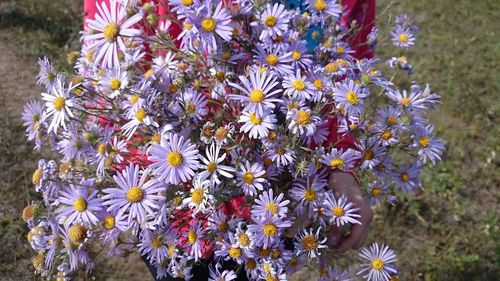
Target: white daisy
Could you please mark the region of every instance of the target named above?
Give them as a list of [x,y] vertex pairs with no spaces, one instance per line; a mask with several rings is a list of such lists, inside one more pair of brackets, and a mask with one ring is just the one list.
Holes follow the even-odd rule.
[[53,87],[51,89],[51,94],[46,93],[42,93],[42,99],[46,101],[47,113],[44,119],[52,117],[48,130],[49,134],[51,132],[57,133],[58,128],[62,126],[65,131],[66,129],[66,125],[65,121],[70,117],[74,117],[74,116],[70,109],[76,106],[70,97],[70,91],[74,88],[71,83],[67,88],[63,81],[64,77],[59,76]]
[[127,19],[127,12],[126,7],[115,0],[109,0],[110,7],[108,8],[105,0],[97,7],[98,11],[95,16],[95,19],[87,19],[88,28],[92,31],[83,37],[85,41],[91,41],[88,49],[95,50],[97,54],[94,60],[96,64],[101,63],[102,68],[119,67],[119,56],[118,51],[125,51],[127,48],[124,42],[125,37],[135,37],[140,35],[142,31],[131,27],[135,24],[140,21],[143,17],[141,13],[136,14]]
[[218,175],[219,174],[227,178],[233,178],[233,174],[237,171],[235,168],[225,165],[220,165],[226,158],[226,153],[224,153],[219,157],[220,150],[220,146],[214,142],[209,146],[206,146],[206,159],[204,156],[200,156],[200,158],[204,164],[200,165],[200,169],[204,170],[199,175],[203,179],[209,178],[213,182],[220,185],[221,181]]

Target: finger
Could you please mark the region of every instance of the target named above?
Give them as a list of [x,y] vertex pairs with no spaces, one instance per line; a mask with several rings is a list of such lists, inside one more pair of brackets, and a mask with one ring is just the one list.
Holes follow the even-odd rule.
[[362,247],[367,237],[368,231],[365,231],[360,240],[354,245],[354,249],[358,249]]
[[359,242],[362,237],[364,232],[365,232],[365,225],[356,224],[351,226],[351,232],[349,236],[344,240],[340,243],[339,247],[338,247],[340,251],[345,251],[352,248]]
[[342,228],[335,225],[332,225],[328,234],[328,245],[335,247],[341,242],[342,232],[343,234],[343,230]]

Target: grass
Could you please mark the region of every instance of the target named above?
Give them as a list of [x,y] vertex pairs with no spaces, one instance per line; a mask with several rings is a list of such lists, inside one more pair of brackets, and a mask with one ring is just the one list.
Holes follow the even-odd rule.
[[[407,54],[414,67],[414,75],[403,84],[414,80],[422,84],[429,83],[434,90],[443,96],[443,106],[431,117],[437,125],[437,132],[446,140],[447,148],[443,162],[425,171],[423,180],[425,192],[401,197],[398,206],[378,208],[370,232],[369,241],[375,240],[389,244],[397,252],[402,273],[401,280],[500,280],[500,237],[499,220],[500,179],[499,166],[500,104],[499,100],[500,82],[497,65],[500,60],[499,19],[500,8],[497,0],[457,1],[433,0],[401,1],[379,0],[378,11],[384,13],[378,17],[378,25],[383,28],[389,19],[403,11],[414,17],[421,30],[417,38],[417,46]],[[1,114],[0,147],[0,241],[0,274],[4,280],[23,280],[34,279],[30,262],[32,252],[25,239],[27,229],[20,218],[21,211],[34,195],[30,177],[41,155],[32,151],[31,146],[24,141],[24,134],[19,117],[24,102],[37,96],[39,91],[33,83],[36,72],[36,57],[46,54],[64,68],[66,52],[76,49],[81,20],[81,9],[76,1],[69,6],[63,1],[22,1],[5,1],[0,4],[0,51],[9,54],[0,60],[0,110]],[[141,280],[147,274],[143,265],[134,257],[127,259],[101,259],[96,270],[96,280]],[[383,45],[379,54],[387,58],[394,49]]]

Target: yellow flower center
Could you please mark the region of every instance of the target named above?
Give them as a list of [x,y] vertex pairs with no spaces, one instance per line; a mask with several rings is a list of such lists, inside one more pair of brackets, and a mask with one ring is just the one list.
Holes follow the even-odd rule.
[[313,250],[317,249],[318,244],[316,238],[312,235],[306,235],[302,240],[302,244],[305,249],[309,251],[313,251]]
[[268,203],[267,205],[266,203],[265,209],[266,211],[270,211],[273,215],[276,215],[278,212],[278,206],[276,204],[272,203]]
[[262,122],[262,117],[256,117],[254,113],[251,113],[249,116],[249,118],[250,122],[254,125],[260,125]]
[[409,98],[405,97],[406,98],[402,98],[400,101],[400,103],[404,105],[404,106],[408,106],[411,102],[411,100]]
[[325,67],[325,72],[327,73],[331,73],[339,71],[339,65],[333,62],[332,63],[328,63]]
[[217,24],[216,23],[212,18],[206,18],[202,20],[201,25],[202,29],[207,32],[213,32],[215,29]]
[[249,97],[250,101],[254,102],[255,103],[259,103],[263,101],[265,97],[263,91],[259,89],[251,91]]
[[308,188],[306,189],[305,190],[304,195],[304,199],[307,201],[311,202],[315,200],[316,198],[316,193],[314,189],[312,188]]
[[197,239],[197,235],[195,231],[189,231],[188,234],[188,242],[192,245],[196,243]]
[[217,168],[217,163],[213,162],[212,162],[208,164],[207,166],[207,170],[211,175]]
[[64,108],[65,104],[65,99],[62,97],[57,97],[53,102],[54,109],[58,111],[60,111]]
[[154,134],[151,138],[151,142],[154,143],[160,143],[161,139],[161,135],[159,134]]
[[303,110],[299,110],[295,119],[296,123],[299,125],[303,126],[307,125],[311,123],[311,117],[309,113],[307,111]]
[[169,256],[171,259],[174,255],[175,251],[176,248],[175,245],[169,245],[168,249],[169,251]]
[[192,202],[198,205],[202,203],[204,198],[204,189],[202,188],[195,188],[192,193],[191,196],[191,197]]
[[111,215],[107,215],[103,220],[102,224],[105,229],[110,230],[114,228],[115,226],[115,217]]
[[135,115],[135,118],[140,122],[142,122],[146,116],[146,113],[144,109],[142,108],[138,109]]
[[399,38],[400,42],[405,43],[409,42],[408,41],[408,35],[405,33],[401,33],[399,36]]
[[407,172],[403,172],[402,174],[401,172],[400,179],[404,182],[405,182],[409,181],[410,177],[408,173]]
[[264,21],[265,26],[270,28],[274,27],[277,23],[277,18],[274,16],[270,15],[266,17]]
[[129,189],[126,194],[127,200],[131,203],[137,203],[141,201],[144,197],[144,192],[142,188],[136,186]]
[[363,154],[364,159],[369,160],[375,159],[374,158],[375,154],[374,153],[372,150],[367,150],[369,151],[365,151]]
[[245,184],[252,184],[254,179],[254,177],[253,173],[249,171],[250,172],[246,172],[243,176],[242,179]]
[[340,55],[344,54],[345,50],[344,48],[339,46],[336,51],[337,54]]
[[238,247],[232,247],[231,249],[230,247],[229,254],[230,256],[235,259],[239,258],[241,255],[241,249]]
[[345,162],[341,159],[339,158],[335,158],[330,161],[330,166],[336,168],[340,169],[344,167],[345,166]]
[[154,236],[151,240],[151,246],[155,249],[157,249],[161,247],[162,245],[163,247],[163,237],[160,235],[156,236]]
[[253,258],[249,258],[246,262],[245,266],[246,268],[246,269],[250,270],[254,270],[257,266],[256,262]]
[[177,167],[181,165],[183,162],[183,157],[181,153],[176,151],[170,151],[166,158],[167,163],[173,167]]
[[427,148],[430,142],[430,139],[426,136],[422,136],[419,138],[419,142],[420,144],[423,148]]
[[192,0],[181,0],[182,5],[185,6],[190,6],[192,5],[194,1]]
[[225,221],[224,221],[220,223],[219,222],[218,227],[219,231],[224,232],[228,230],[229,228],[229,226],[227,222]]
[[110,80],[110,89],[114,91],[119,89],[121,85],[121,81],[118,79],[115,78]]
[[341,207],[339,206],[335,206],[337,207],[334,207],[332,211],[334,216],[339,217],[340,217],[344,215],[344,209]]
[[243,233],[238,236],[238,238],[239,244],[244,247],[248,246],[249,244],[250,246],[250,239],[248,235]]
[[373,187],[375,188],[372,188],[371,192],[374,197],[379,197],[382,193],[381,189],[377,187]]
[[186,107],[186,112],[189,114],[193,114],[195,112],[196,108],[195,104],[192,102],[187,102]]
[[390,131],[385,131],[381,134],[381,138],[385,140],[387,140],[391,139],[393,135],[392,134]]
[[80,224],[75,224],[70,227],[68,231],[68,237],[71,243],[78,244],[83,243],[87,235],[87,231],[86,227]]
[[87,203],[85,199],[81,197],[78,197],[74,202],[74,209],[79,212],[82,212],[86,210],[87,208]]
[[397,118],[396,118],[393,116],[388,116],[386,120],[389,125],[396,125],[398,123]]
[[322,80],[318,79],[317,79],[313,81],[313,84],[316,89],[319,90],[323,89],[324,85]]
[[326,1],[322,0],[316,0],[314,5],[316,9],[316,10],[320,11],[324,11],[327,7],[327,5]]
[[135,104],[139,101],[139,96],[136,94],[135,94],[131,96],[129,100],[130,104],[134,105]]
[[292,86],[295,90],[301,91],[306,87],[305,83],[301,80],[298,79],[293,81],[292,82],[291,84]]
[[38,185],[41,181],[43,174],[43,170],[40,168],[36,169],[32,176],[32,182],[34,185]]
[[272,66],[275,66],[278,62],[279,59],[277,55],[275,54],[270,54],[266,56],[266,63]]
[[216,140],[220,141],[224,140],[227,136],[229,132],[225,127],[220,127],[216,129],[215,133],[214,137],[215,135]]
[[97,150],[100,155],[104,155],[106,153],[107,149],[107,145],[104,143],[100,143],[97,148]]
[[301,59],[302,55],[299,51],[295,50],[292,53],[292,57],[295,61],[299,61]]
[[222,58],[225,60],[229,60],[231,57],[231,53],[228,51],[226,51],[222,53]]
[[349,91],[346,95],[346,100],[352,105],[357,105],[359,101],[359,98],[357,94],[353,91]]
[[277,228],[275,224],[271,223],[265,223],[262,229],[263,234],[267,236],[276,236],[277,234]]
[[110,24],[106,25],[103,32],[104,36],[108,42],[113,43],[111,42],[115,42],[120,32],[120,25],[119,25],[116,23],[108,23]]
[[381,270],[384,266],[384,264],[382,260],[378,258],[375,258],[372,262],[372,267],[376,270]]

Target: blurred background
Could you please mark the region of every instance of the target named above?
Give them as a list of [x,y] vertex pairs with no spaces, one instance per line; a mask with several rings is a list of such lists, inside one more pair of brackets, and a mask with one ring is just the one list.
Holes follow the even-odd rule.
[[[429,83],[432,89],[443,96],[441,110],[432,116],[439,135],[446,140],[447,148],[443,162],[424,171],[423,192],[402,197],[395,207],[382,206],[376,209],[368,241],[376,240],[390,245],[399,257],[398,265],[402,272],[400,280],[500,280],[500,187],[499,151],[500,147],[500,0],[403,0],[399,1],[378,0],[377,24],[385,36],[388,22],[402,12],[409,14],[420,28],[416,46],[407,55],[414,68],[414,73],[408,80],[399,82],[409,85],[412,79],[421,84]],[[31,145],[26,142],[20,117],[24,103],[31,99],[39,99],[41,89],[35,85],[38,57],[46,54],[59,69],[71,70],[65,59],[69,52],[78,50],[83,8],[78,0],[0,0],[0,276],[0,280],[38,280],[34,274],[31,259],[34,254],[26,240],[27,228],[21,218],[22,210],[35,195],[30,176],[36,168],[38,159],[49,155],[34,152]],[[92,280],[153,280],[137,255],[124,258],[114,258],[99,256]],[[382,44],[377,52],[384,60],[393,54],[393,48]],[[317,273],[305,271],[293,278],[296,280],[309,280]]]

